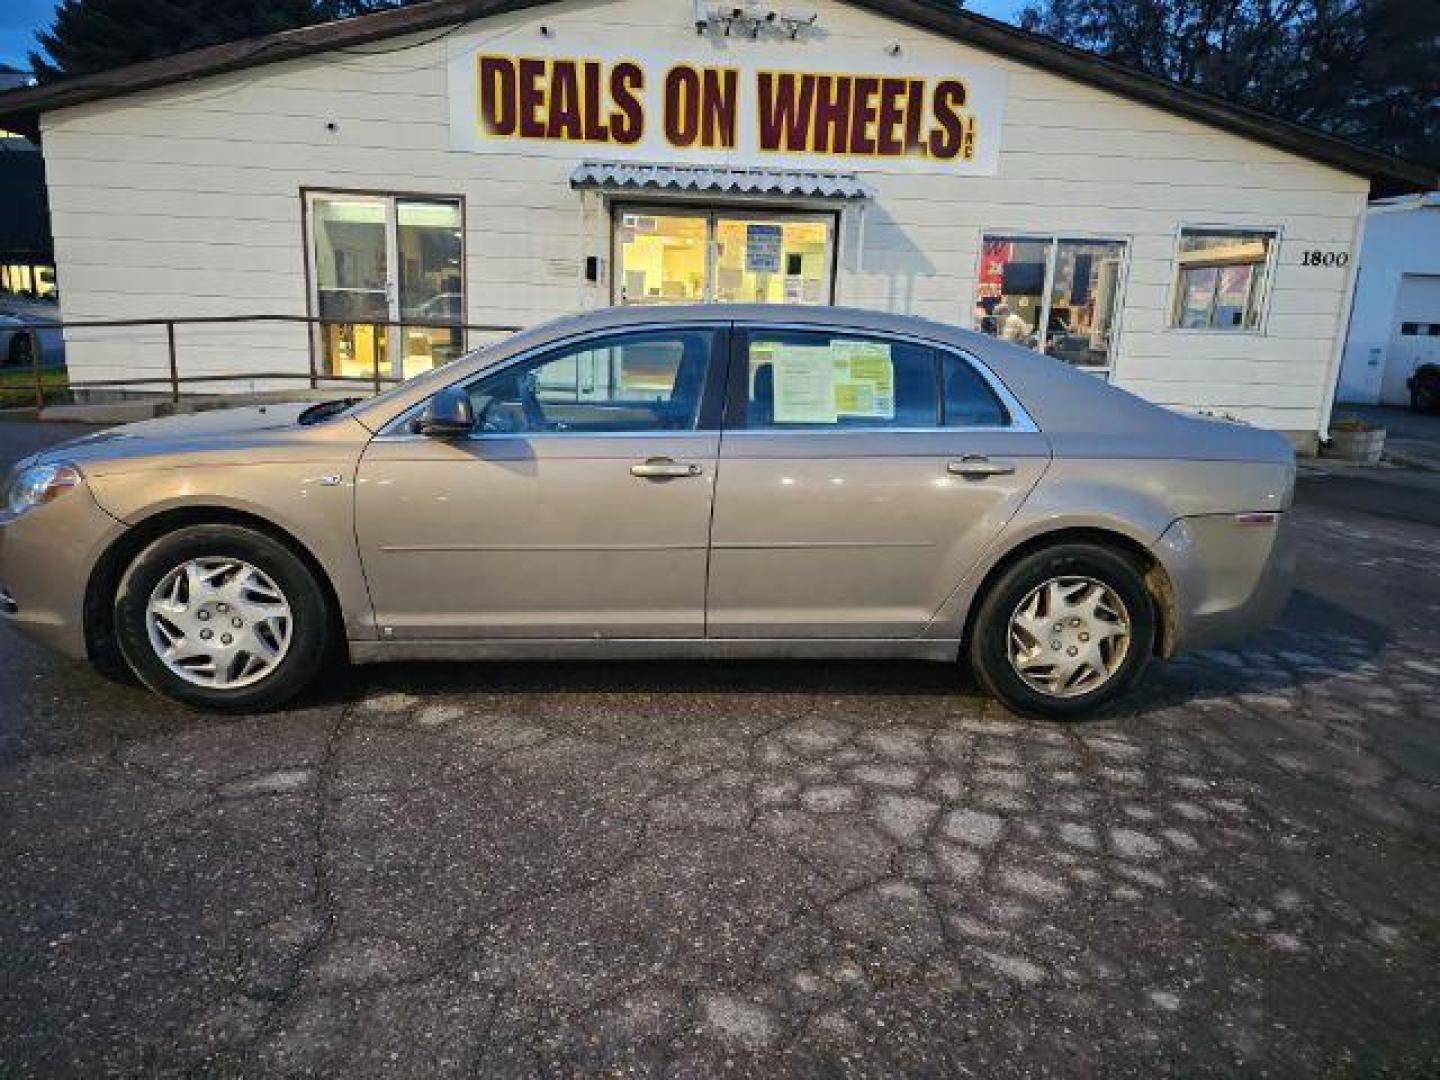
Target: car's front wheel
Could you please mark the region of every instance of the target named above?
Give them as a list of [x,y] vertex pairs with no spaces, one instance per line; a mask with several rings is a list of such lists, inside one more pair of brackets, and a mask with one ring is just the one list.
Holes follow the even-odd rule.
[[260,531],[229,524],[188,526],[159,538],[139,553],[123,576],[115,596],[114,620],[121,651],[139,678],[152,690],[188,705],[223,711],[261,710],[276,707],[300,692],[322,666],[328,649],[330,623],[325,593],[306,564],[284,544]]
[[1127,556],[1104,546],[1077,543],[1057,545],[1030,553],[1009,567],[983,598],[971,631],[970,652],[972,667],[981,684],[1008,707],[1021,714],[1056,719],[1072,719],[1094,711],[1127,692],[1139,680],[1153,652],[1156,629],[1155,609],[1140,570]]

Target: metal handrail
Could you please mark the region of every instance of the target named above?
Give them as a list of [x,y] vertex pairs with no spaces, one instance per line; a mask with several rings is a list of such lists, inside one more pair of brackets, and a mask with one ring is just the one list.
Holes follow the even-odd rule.
[[36,409],[45,407],[44,370],[38,336],[39,332],[73,329],[107,329],[153,327],[165,329],[169,369],[168,376],[134,376],[121,379],[88,380],[81,382],[67,380],[70,389],[99,389],[148,385],[168,385],[172,402],[179,402],[182,384],[264,380],[307,380],[311,389],[318,388],[322,380],[327,383],[367,383],[379,394],[385,383],[400,381],[382,374],[379,335],[374,335],[370,376],[324,374],[317,369],[316,334],[308,334],[309,362],[307,372],[243,372],[230,375],[201,375],[181,376],[176,335],[176,326],[268,323],[301,324],[317,327],[346,325],[406,329],[459,330],[462,335],[461,351],[468,351],[471,332],[508,334],[521,330],[520,326],[436,321],[337,318],[291,315],[223,315],[164,318],[88,319],[5,323],[4,329],[31,335],[33,349],[31,359]]

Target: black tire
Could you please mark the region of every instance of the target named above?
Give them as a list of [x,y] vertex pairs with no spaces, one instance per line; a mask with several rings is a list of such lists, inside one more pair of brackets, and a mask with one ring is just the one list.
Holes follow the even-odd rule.
[[1414,411],[1425,413],[1440,411],[1440,370],[1423,368],[1412,377],[1410,385],[1411,406]]
[[[157,539],[138,554],[122,576],[114,601],[115,636],[126,661],[143,683],[157,693],[198,709],[230,712],[263,711],[275,708],[299,694],[326,665],[332,654],[332,620],[324,590],[306,564],[284,544],[260,531],[227,524],[187,526]],[[199,686],[172,672],[152,648],[146,624],[146,608],[155,587],[168,573],[193,558],[225,557],[243,560],[263,572],[279,587],[290,607],[292,624],[289,648],[274,668],[256,682],[235,689]]]
[[[1065,543],[1031,552],[1006,570],[983,596],[972,627],[969,650],[972,668],[982,687],[1014,712],[1029,717],[1059,720],[1077,719],[1093,713],[1129,692],[1140,679],[1153,653],[1156,637],[1156,612],[1142,573],[1132,559],[1114,549],[1089,543]],[[1110,588],[1124,604],[1130,620],[1130,640],[1123,659],[1109,679],[1092,690],[1072,697],[1055,697],[1026,684],[1009,660],[1009,629],[1011,616],[1034,589],[1055,577],[1088,577]]]
[[6,359],[9,366],[18,367],[28,367],[32,366],[35,344],[34,339],[28,331],[17,331],[12,337],[6,355]]

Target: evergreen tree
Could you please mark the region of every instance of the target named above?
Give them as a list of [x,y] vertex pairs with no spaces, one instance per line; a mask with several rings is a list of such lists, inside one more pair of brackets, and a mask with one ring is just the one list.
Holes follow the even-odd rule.
[[42,82],[104,70],[185,51],[391,7],[401,6],[406,0],[62,0],[50,28],[36,35],[41,49],[29,55],[35,76]]
[[1365,147],[1440,166],[1440,0],[1034,0],[1021,14],[1022,27],[1177,82],[1350,140]]

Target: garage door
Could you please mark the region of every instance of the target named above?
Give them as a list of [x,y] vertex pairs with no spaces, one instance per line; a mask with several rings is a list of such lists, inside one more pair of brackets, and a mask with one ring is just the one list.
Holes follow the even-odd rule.
[[1394,404],[1407,404],[1409,399],[1406,381],[1420,363],[1440,363],[1440,275],[1404,275],[1399,290],[1387,353],[1382,390],[1382,402]]

